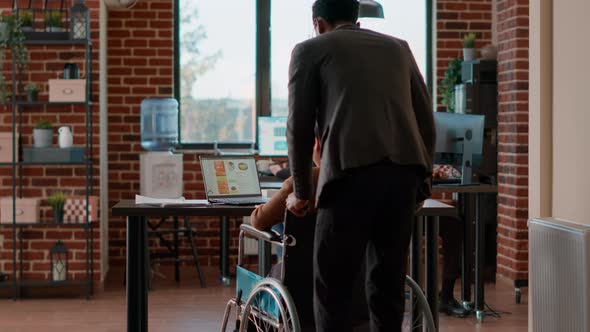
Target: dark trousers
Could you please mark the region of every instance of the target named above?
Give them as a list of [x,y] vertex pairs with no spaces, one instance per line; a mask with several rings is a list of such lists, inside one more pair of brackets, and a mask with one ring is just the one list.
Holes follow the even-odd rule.
[[453,282],[460,277],[461,271],[462,247],[463,225],[462,221],[452,217],[440,218],[439,231],[442,242],[443,268],[443,280],[452,280]]
[[[314,315],[318,332],[332,331],[337,332],[351,331],[351,304],[354,284],[359,272],[365,274],[365,291],[370,314],[371,331],[400,331],[404,309],[404,283],[406,272],[406,262],[411,234],[411,224],[413,220],[418,179],[415,168],[403,167],[387,163],[356,170],[325,187],[319,205],[314,244]],[[360,271],[364,261],[366,265],[365,271]]]

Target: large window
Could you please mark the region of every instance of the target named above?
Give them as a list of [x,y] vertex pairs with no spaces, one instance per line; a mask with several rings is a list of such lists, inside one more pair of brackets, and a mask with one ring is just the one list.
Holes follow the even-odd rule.
[[[179,46],[179,67],[177,71],[181,106],[181,140],[182,144],[225,143],[252,143],[255,139],[255,119],[257,115],[285,116],[288,112],[287,100],[288,94],[288,67],[292,49],[297,43],[313,37],[311,10],[314,0],[243,0],[223,1],[201,0],[177,0],[179,4],[178,24]],[[426,59],[426,1],[380,0],[385,12],[385,19],[360,19],[361,26],[404,39],[408,41],[421,70],[425,75]],[[256,26],[256,22],[269,25],[268,30]]]
[[226,142],[245,143],[254,141],[255,100],[255,51],[256,29],[255,23],[256,7],[256,0],[223,1],[201,0],[178,0],[179,4],[179,47],[180,113],[180,134],[182,143],[203,143]]

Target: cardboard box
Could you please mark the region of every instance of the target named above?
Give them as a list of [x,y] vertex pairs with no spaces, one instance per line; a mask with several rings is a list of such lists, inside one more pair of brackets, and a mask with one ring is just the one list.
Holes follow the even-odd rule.
[[168,152],[149,152],[140,155],[140,191],[141,195],[154,198],[178,198],[183,196],[183,154],[172,154]]
[[[16,223],[36,223],[40,222],[40,199],[36,198],[16,198],[16,205],[15,213],[16,217]],[[12,224],[13,220],[13,197],[4,197],[0,199],[0,223],[7,224]]]
[[[63,221],[65,224],[80,223],[86,223],[86,196],[71,196],[66,199],[64,206],[64,214]],[[89,204],[89,221],[92,222],[98,221],[98,212],[99,200],[98,196],[89,196],[88,200]]]
[[82,102],[86,101],[86,79],[70,79],[66,80],[60,79],[50,79],[49,82],[49,102]]
[[[12,158],[13,148],[12,132],[0,132],[0,162],[12,162]],[[18,134],[16,137],[17,137],[18,140]],[[18,158],[18,156],[15,157]]]

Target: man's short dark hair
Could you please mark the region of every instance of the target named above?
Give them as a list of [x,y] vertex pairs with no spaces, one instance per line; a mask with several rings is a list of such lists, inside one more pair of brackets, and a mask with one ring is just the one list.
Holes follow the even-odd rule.
[[337,22],[350,22],[354,23],[358,20],[359,4],[358,0],[316,0],[313,5],[312,10],[313,19],[320,17],[324,19],[328,24],[333,25]]

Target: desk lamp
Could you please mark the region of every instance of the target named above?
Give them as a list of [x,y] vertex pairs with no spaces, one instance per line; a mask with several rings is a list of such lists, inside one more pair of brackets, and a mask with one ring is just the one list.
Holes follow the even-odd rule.
[[384,18],[384,14],[382,5],[376,1],[372,0],[359,0],[359,18]]

